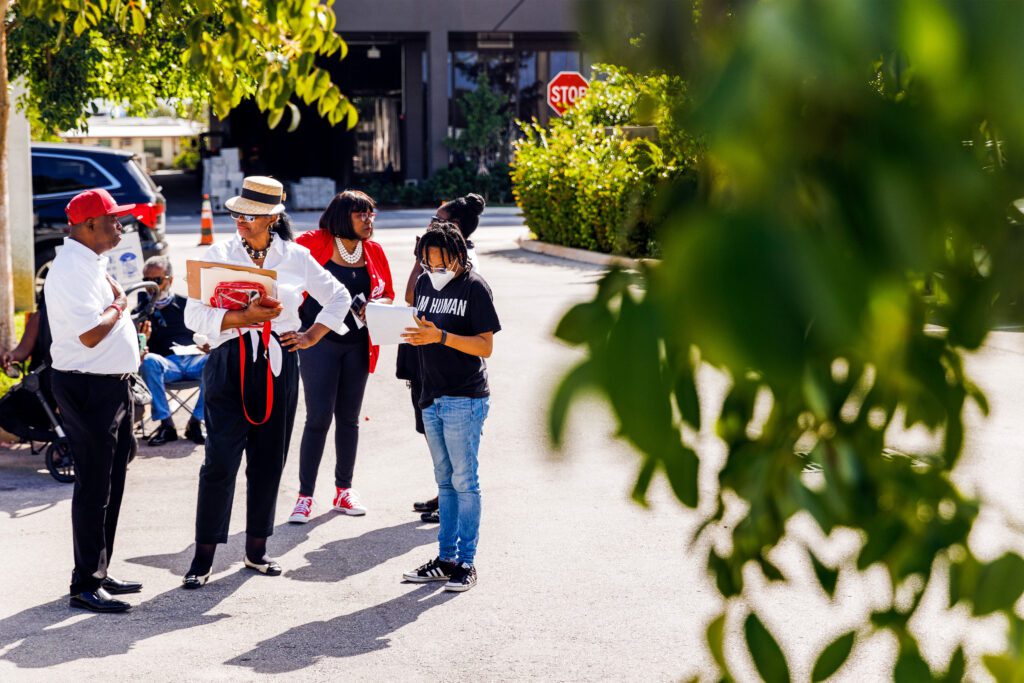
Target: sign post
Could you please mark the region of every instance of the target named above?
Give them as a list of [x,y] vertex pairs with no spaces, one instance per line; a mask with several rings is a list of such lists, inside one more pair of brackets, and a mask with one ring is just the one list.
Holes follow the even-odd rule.
[[581,98],[585,95],[589,87],[589,82],[577,71],[562,71],[555,75],[547,85],[547,103],[560,117]]

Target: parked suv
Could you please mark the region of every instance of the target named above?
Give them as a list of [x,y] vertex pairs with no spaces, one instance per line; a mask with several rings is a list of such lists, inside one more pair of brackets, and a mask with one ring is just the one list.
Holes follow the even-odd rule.
[[137,204],[132,214],[119,219],[125,232],[138,231],[144,258],[165,253],[168,247],[165,240],[166,202],[159,188],[142,168],[133,153],[108,148],[56,143],[33,143],[31,147],[35,250],[36,283],[39,288],[55,254],[55,247],[61,243],[68,232],[67,217],[64,210],[70,199],[83,190],[100,188],[108,190],[118,204]]

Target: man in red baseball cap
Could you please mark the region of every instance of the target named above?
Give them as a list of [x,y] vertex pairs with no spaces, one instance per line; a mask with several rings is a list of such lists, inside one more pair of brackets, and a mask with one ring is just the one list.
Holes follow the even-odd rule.
[[124,612],[131,606],[112,595],[138,592],[143,587],[137,582],[116,580],[108,573],[129,458],[135,447],[130,382],[140,363],[140,351],[135,328],[126,312],[127,300],[124,290],[107,272],[108,258],[102,254],[119,244],[122,231],[117,216],[127,214],[135,205],[120,205],[103,189],[85,191],[75,196],[65,208],[71,228],[47,275],[43,288],[51,332],[52,386],[73,457],[77,479],[71,505],[74,563],[70,588],[70,606],[97,612]]
[[[85,190],[72,198],[65,209],[73,237],[100,254],[115,247],[120,242],[122,231],[121,226],[117,218],[128,214],[135,208],[135,204],[118,205],[111,195],[104,189]],[[76,228],[83,228],[79,234],[75,236]]]

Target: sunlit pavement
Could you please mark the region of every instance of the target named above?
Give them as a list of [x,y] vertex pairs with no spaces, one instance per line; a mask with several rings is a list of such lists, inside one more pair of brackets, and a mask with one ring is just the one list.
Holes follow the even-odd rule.
[[[190,560],[197,477],[203,450],[183,442],[141,450],[130,471],[111,574],[146,583],[127,616],[90,615],[68,609],[66,591],[71,565],[70,486],[58,484],[41,470],[42,456],[0,449],[0,547],[5,548],[7,587],[0,602],[0,680],[231,680],[294,673],[306,680],[677,680],[714,671],[702,648],[705,626],[718,612],[717,593],[700,570],[708,549],[687,547],[699,517],[676,504],[662,481],[656,481],[647,511],[628,501],[638,459],[612,436],[615,427],[601,404],[581,403],[572,416],[565,455],[554,456],[545,435],[551,385],[579,356],[549,335],[567,307],[591,295],[600,269],[523,252],[514,244],[523,227],[482,227],[474,238],[503,323],[489,367],[493,396],[481,452],[484,517],[478,559],[479,585],[461,596],[400,582],[401,573],[434,556],[436,527],[421,524],[410,505],[433,494],[431,466],[423,439],[415,433],[407,388],[394,377],[394,350],[386,349],[367,389],[355,483],[371,513],[358,519],[330,511],[333,459],[329,452],[321,467],[313,521],[304,527],[285,524],[297,491],[298,433],[294,435],[278,502],[278,528],[268,546],[286,570],[280,578],[261,577],[241,567],[245,480],[237,486],[230,543],[219,551],[212,582],[199,591],[183,592],[178,583]],[[968,365],[993,405],[987,423],[971,409],[966,449],[956,480],[989,500],[972,543],[989,560],[1007,547],[1024,548],[1005,521],[1024,520],[1020,486],[1024,473],[1017,417],[1024,409],[1017,387],[1024,385],[1024,335],[1000,331]],[[858,538],[838,530],[827,543],[805,518],[791,524],[793,538],[771,556],[793,585],[773,585],[758,591],[755,606],[788,654],[794,675],[806,680],[821,649],[884,598],[871,576],[841,575],[834,604],[816,586],[801,543],[813,544],[827,561],[838,561],[856,549]],[[944,612],[944,590],[927,595],[919,627],[925,654],[939,670],[967,623],[964,614]],[[837,680],[887,681],[897,647],[883,633],[861,642]],[[389,255],[399,292],[411,265],[415,228],[393,228],[376,233]],[[739,680],[757,680],[738,638],[744,614],[739,608],[727,620],[727,645]],[[702,492],[713,487],[723,451],[706,423],[702,443]],[[990,621],[968,629],[969,654],[999,647],[998,625]],[[704,371],[700,381],[705,416],[716,412],[726,385],[723,377]],[[197,232],[169,237],[178,274],[186,258],[201,258]],[[929,435],[918,433],[894,438],[909,449],[928,442]],[[747,572],[748,585],[761,585],[758,572]]]

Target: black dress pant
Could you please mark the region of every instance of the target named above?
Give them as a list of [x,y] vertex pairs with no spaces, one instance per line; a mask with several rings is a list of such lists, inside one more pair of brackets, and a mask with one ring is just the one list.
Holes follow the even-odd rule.
[[[297,404],[299,375],[297,354],[283,349],[280,375],[273,377],[273,406],[270,418],[262,426],[250,424],[243,412],[238,340],[230,340],[212,351],[204,369],[206,441],[205,459],[200,471],[196,525],[196,543],[227,543],[235,483],[243,452],[246,457],[247,502],[246,535],[264,538],[273,534],[277,494],[290,440]],[[245,333],[245,405],[251,418],[258,421],[265,416],[267,363],[261,341],[254,363],[250,335]]]
[[312,497],[332,418],[335,424],[335,487],[351,488],[358,443],[360,414],[369,372],[369,356],[368,341],[348,343],[324,339],[311,348],[300,351],[300,374],[302,379],[306,410],[306,420],[300,445],[300,495]]
[[70,589],[72,595],[98,589],[106,576],[111,557],[130,455],[136,445],[132,427],[132,402],[129,381],[115,377],[53,371],[53,391],[72,452],[76,476],[72,500],[72,524],[75,563]]

